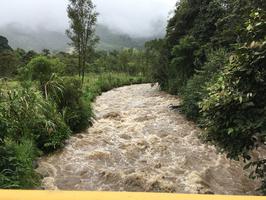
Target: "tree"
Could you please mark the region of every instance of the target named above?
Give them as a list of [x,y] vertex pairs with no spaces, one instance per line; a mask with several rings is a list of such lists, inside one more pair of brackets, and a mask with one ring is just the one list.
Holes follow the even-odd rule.
[[15,54],[11,51],[6,51],[1,53],[0,54],[0,77],[10,77],[16,74],[18,67],[19,62]]
[[38,55],[35,51],[31,50],[29,51],[25,54],[22,56],[22,61],[25,65],[29,63],[32,59]]
[[169,85],[168,84],[169,90],[169,92],[175,94],[179,93],[181,89],[185,86],[188,80],[192,77],[195,72],[197,66],[195,65],[196,55],[196,51],[199,49],[198,44],[193,37],[189,36],[186,36],[180,40],[179,44],[175,46],[172,50],[172,54],[173,58],[171,61],[169,68],[168,74],[169,80],[168,79]]
[[43,48],[42,53],[44,56],[49,56],[51,54],[49,49],[44,49]]
[[168,50],[165,46],[165,39],[154,39],[156,40],[149,41],[145,43],[146,61],[147,64],[151,70],[151,76],[154,82],[158,82],[161,88],[161,89],[166,90],[168,89],[168,83],[167,85],[168,75],[168,59],[167,54],[168,56]]
[[8,44],[8,40],[4,37],[0,35],[0,53],[4,51],[12,51],[12,49]]
[[78,64],[79,76],[82,77],[82,83],[84,81],[86,62],[88,52],[92,52],[95,46],[98,41],[98,37],[95,34],[95,27],[98,13],[95,10],[95,6],[91,0],[71,0],[67,10],[68,12],[68,16],[70,20],[70,28],[66,32],[71,41],[72,41],[72,45],[75,49],[78,54]]
[[213,43],[216,43],[216,45],[222,46],[233,50],[234,48],[233,44],[237,43],[244,43],[247,38],[246,37],[244,32],[242,31],[244,27],[245,22],[249,20],[249,14],[255,9],[260,8],[265,10],[266,8],[266,1],[262,0],[222,0],[222,1],[224,12],[223,16],[217,21],[216,26],[217,27],[215,35],[212,39]]
[[214,46],[211,38],[216,34],[216,24],[219,19],[224,16],[224,0],[180,0],[180,2],[176,4],[176,9],[173,17],[168,22],[164,43],[162,47],[160,64],[157,68],[157,74],[154,78],[159,81],[161,88],[175,94],[180,93],[180,92],[186,84],[188,80],[197,71],[194,69],[200,69],[206,61],[207,52],[211,50]]
[[9,77],[15,74],[17,70],[18,64],[18,59],[16,55],[12,49],[8,44],[8,40],[5,37],[1,36],[0,37],[0,77]]
[[65,66],[60,60],[56,58],[54,59],[43,56],[39,56],[37,57],[32,59],[27,65],[24,70],[24,78],[28,78],[30,80],[34,80],[39,81],[41,91],[42,91],[44,96],[47,98],[47,93],[48,87],[56,76],[53,74],[60,74],[64,70]]
[[[265,147],[266,135],[266,71],[265,66],[266,60],[265,56],[266,52],[265,34],[266,30],[266,11],[261,9],[257,9],[252,11],[250,18],[246,23],[246,28],[242,31],[246,42],[239,47],[231,58],[229,64],[225,66],[215,82],[211,83],[208,89],[209,95],[201,102],[201,107],[204,118],[202,124],[206,131],[204,135],[206,140],[218,146],[222,152],[226,152],[228,157],[236,159],[242,156],[246,160],[250,160],[252,155],[251,151],[260,146]],[[252,165],[254,170],[253,175],[256,178],[261,178],[263,181],[262,190],[266,195],[266,159],[258,158],[252,158],[256,161],[251,163],[248,167]]]

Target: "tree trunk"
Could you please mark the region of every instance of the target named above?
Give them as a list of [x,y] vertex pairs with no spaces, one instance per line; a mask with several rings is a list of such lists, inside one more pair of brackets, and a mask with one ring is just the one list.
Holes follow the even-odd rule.
[[78,60],[78,69],[79,77],[81,77],[81,66],[82,68],[81,63],[81,55],[79,54],[81,54],[79,50],[79,52],[78,55],[79,53]]
[[84,57],[82,59],[82,67],[81,72],[82,84],[82,86],[84,82],[85,70]]
[[82,85],[83,85],[85,77],[85,73],[86,61],[86,52],[83,52],[82,59]]

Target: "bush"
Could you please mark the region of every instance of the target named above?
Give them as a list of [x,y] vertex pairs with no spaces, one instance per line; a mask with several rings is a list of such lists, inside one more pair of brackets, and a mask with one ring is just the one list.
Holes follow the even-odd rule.
[[82,89],[82,83],[80,80],[73,78],[64,78],[59,84],[61,85],[62,89],[62,90],[59,94],[55,93],[50,94],[50,96],[56,103],[59,111],[64,117],[64,119],[66,123],[70,128],[73,132],[79,132],[84,130],[89,127],[92,123],[91,120],[93,116],[92,110],[90,102],[86,102],[84,101],[84,97]]
[[45,84],[50,78],[53,72],[52,65],[51,61],[46,57],[44,56],[39,56],[34,58],[33,58],[24,69],[24,73],[26,80],[35,80],[39,81],[41,86]]
[[172,52],[172,56],[173,58],[169,67],[168,76],[168,91],[172,94],[178,94],[186,84],[188,80],[192,77],[195,72],[197,66],[195,65],[194,61],[196,58],[196,54],[199,47],[197,43],[193,37],[189,36],[188,36],[181,39],[179,44],[173,47]]
[[[230,62],[220,74],[218,79],[208,87],[208,95],[201,104],[201,108],[204,116],[203,124],[206,130],[204,136],[206,140],[216,145],[231,158],[238,159],[240,155],[246,160],[251,160],[250,151],[259,146],[265,146],[266,134],[266,86],[265,82],[266,78],[265,60],[266,48],[265,38],[266,24],[265,19],[266,15],[265,10],[259,10],[252,12],[250,20],[248,21],[246,30],[247,34],[248,42],[244,44],[236,50],[234,56],[231,56]],[[266,192],[266,164],[265,159],[257,162],[253,162],[255,169],[254,174],[263,180],[262,190]]]
[[36,91],[32,89],[22,89],[20,90],[16,90],[5,92],[5,94],[2,94],[2,100],[0,103],[0,117],[1,121],[0,130],[3,140],[7,137],[19,143],[22,138],[26,138],[31,139],[35,141],[37,145],[42,151],[47,152],[53,151],[62,146],[64,140],[67,139],[70,134],[70,130],[69,129],[64,122],[62,116],[57,112],[56,107],[52,103],[47,101]]
[[0,77],[15,77],[13,76],[17,73],[19,62],[19,61],[14,52],[10,51],[2,51],[4,52],[0,52]]
[[[234,158],[241,154],[246,158],[248,150],[253,149],[260,140],[264,140],[266,128],[266,91],[265,82],[266,78],[265,61],[265,57],[266,45],[262,36],[262,40],[259,40],[248,43],[237,49],[235,53],[231,58],[230,64],[228,64],[215,82],[210,84],[208,90],[208,95],[201,104],[202,111],[205,117],[205,125],[208,129],[207,134],[207,139],[216,143],[229,154],[229,156]],[[256,27],[257,29],[265,27],[262,22]]]
[[40,56],[33,58],[23,70],[22,69],[23,80],[32,80],[39,81],[41,89],[41,91],[45,92],[44,91],[44,88],[45,84],[49,81],[51,77],[54,73],[61,74],[62,74],[65,67],[65,66],[60,60],[56,58],[54,59],[43,56]]
[[126,85],[134,84],[138,82],[138,77],[133,77],[126,74],[120,73],[119,74],[115,73],[108,73],[100,75],[95,83],[95,84],[97,87],[96,91],[97,91],[98,94],[102,92],[106,92],[114,88],[120,87]]
[[35,147],[34,143],[30,140],[22,140],[19,144],[7,138],[0,146],[0,158],[1,156],[0,165],[0,187],[5,189],[10,188],[14,189],[19,188],[29,189],[37,186],[39,182],[39,178],[34,171],[33,163],[36,158],[36,152],[38,152]]
[[148,82],[148,79],[146,78],[136,76],[136,77],[123,73],[105,73],[97,77],[96,75],[94,76],[89,76],[89,77],[85,84],[85,93],[84,95],[86,102],[91,102],[99,95],[103,92],[105,92],[114,88],[120,87],[125,85],[136,84],[144,83]]
[[201,70],[196,73],[188,82],[181,94],[182,98],[182,111],[188,118],[193,120],[196,121],[199,119],[200,113],[199,102],[200,102],[206,97],[208,93],[207,88],[208,83],[216,79],[217,75],[227,62],[228,58],[227,56],[228,56],[225,50],[221,49],[213,52],[208,55],[207,61],[204,65]]
[[71,131],[68,126],[65,122],[63,117],[61,113],[58,112],[56,105],[50,102],[44,102],[42,109],[43,109],[43,117],[40,121],[38,125],[37,123],[38,128],[35,129],[39,130],[35,134],[37,147],[39,148],[46,153],[51,152],[60,148],[64,147],[64,143],[66,139],[68,139],[71,133]]

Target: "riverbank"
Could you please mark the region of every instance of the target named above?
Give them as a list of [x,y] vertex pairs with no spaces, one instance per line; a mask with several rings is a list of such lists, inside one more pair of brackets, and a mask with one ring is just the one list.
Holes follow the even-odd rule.
[[201,143],[197,136],[200,131],[193,123],[188,121],[180,114],[167,108],[169,104],[179,105],[178,97],[161,92],[157,87],[152,87],[149,83],[141,85],[133,85],[115,89],[105,93],[98,97],[93,105],[96,119],[94,125],[85,132],[74,136],[69,139],[65,148],[52,156],[44,157],[40,160],[38,170],[44,177],[41,185],[46,189],[74,190],[125,191],[168,192],[183,193],[204,193],[227,194],[256,194],[255,190],[259,185],[248,178],[247,173],[243,169],[244,163],[226,160],[225,156],[217,154],[215,148]]

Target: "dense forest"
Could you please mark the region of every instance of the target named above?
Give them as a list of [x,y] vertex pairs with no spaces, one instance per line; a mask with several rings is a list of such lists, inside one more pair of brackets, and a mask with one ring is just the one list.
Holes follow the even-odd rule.
[[[113,88],[129,84],[135,84],[149,82],[159,83],[161,89],[182,98],[181,111],[188,119],[196,122],[203,132],[199,137],[205,142],[216,146],[219,151],[226,154],[228,158],[247,162],[246,168],[252,171],[250,177],[263,181],[260,191],[266,194],[266,159],[261,158],[258,160],[252,157],[252,151],[265,147],[266,117],[266,71],[265,67],[266,43],[266,2],[262,0],[182,0],[176,4],[175,12],[168,22],[165,38],[148,41],[143,49],[125,48],[121,50],[101,51],[96,48],[98,41],[95,31],[97,16],[94,5],[89,1],[71,0],[68,9],[68,15],[70,19],[70,27],[67,34],[72,43],[73,53],[60,52],[52,53],[47,48],[40,52],[13,49],[9,46],[7,38],[0,36],[0,154],[0,188],[35,188],[39,186],[40,176],[34,171],[37,157],[51,153],[63,147],[66,141],[71,135],[82,131],[93,124],[93,113],[91,104],[98,95]],[[75,13],[79,13],[81,6],[77,2],[85,4],[83,8],[88,15],[83,16],[86,22],[83,27]]]
[[152,73],[154,80],[160,84],[161,89],[173,94],[180,95],[182,99],[182,112],[191,120],[195,121],[205,131],[201,136],[204,141],[215,145],[222,153],[226,153],[229,159],[244,159],[247,163],[246,167],[253,170],[250,178],[258,178],[262,180],[261,191],[266,192],[266,159],[254,160],[251,155],[252,150],[265,146],[266,116],[266,86],[265,82],[266,78],[265,58],[266,52],[266,2],[262,0],[204,0],[200,1],[194,0],[181,0],[176,6],[175,15],[168,21],[166,38],[147,42],[146,47],[152,51]]

